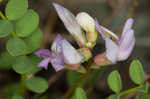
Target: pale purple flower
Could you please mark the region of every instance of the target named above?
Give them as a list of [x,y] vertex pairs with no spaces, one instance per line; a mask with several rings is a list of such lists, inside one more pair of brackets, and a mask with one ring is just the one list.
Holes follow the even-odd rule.
[[35,52],[35,54],[36,56],[44,58],[38,65],[40,67],[42,67],[46,69],[48,68],[48,63],[51,63],[54,69],[57,71],[64,69],[64,65],[65,63],[68,64],[77,64],[81,62],[83,58],[83,56],[82,56],[77,52],[75,48],[73,48],[71,44],[66,40],[65,40],[59,35],[57,35],[56,38],[51,47],[51,51],[47,49],[41,49]]
[[53,3],[53,5],[55,8],[58,14],[58,15],[63,22],[66,28],[76,40],[77,41],[79,45],[84,46],[86,43],[86,39],[84,33],[83,35],[83,31],[82,31],[80,26],[77,22],[75,15],[72,13],[67,9],[60,5],[56,3]]
[[[99,32],[104,40],[105,40],[106,54],[107,59],[113,63],[115,63],[117,61],[122,61],[127,59],[131,53],[133,49],[135,44],[135,40],[134,31],[132,28],[133,23],[133,19],[131,18],[127,19],[127,20],[124,26],[122,34],[120,39],[118,39],[118,37],[112,32],[104,27],[100,25],[99,24],[97,20],[95,20],[96,22],[96,28]],[[114,40],[110,39],[112,38],[116,39]]]

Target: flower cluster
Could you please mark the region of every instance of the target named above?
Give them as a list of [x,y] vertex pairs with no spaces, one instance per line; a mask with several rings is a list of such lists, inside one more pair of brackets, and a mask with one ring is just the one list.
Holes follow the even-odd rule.
[[133,19],[132,18],[128,19],[127,20],[123,29],[122,35],[120,39],[112,32],[98,23],[97,19],[94,20],[90,15],[85,12],[81,12],[76,16],[67,9],[56,3],[53,3],[53,5],[57,11],[58,15],[63,22],[66,28],[69,32],[74,38],[80,47],[79,49],[75,49],[70,43],[59,35],[58,34],[56,38],[52,45],[51,50],[51,51],[47,49],[41,49],[35,52],[36,56],[44,58],[37,66],[44,67],[46,70],[48,66],[48,63],[51,63],[53,67],[56,71],[62,70],[65,67],[73,69],[79,69],[82,67],[81,64],[82,63],[89,60],[92,56],[91,49],[95,46],[98,34],[99,31],[99,33],[105,41],[106,52],[102,53],[101,53],[94,57],[94,61],[96,65],[101,66],[115,63],[118,61],[122,61],[127,59],[131,53],[134,47],[135,43],[134,31],[132,28],[133,23]]

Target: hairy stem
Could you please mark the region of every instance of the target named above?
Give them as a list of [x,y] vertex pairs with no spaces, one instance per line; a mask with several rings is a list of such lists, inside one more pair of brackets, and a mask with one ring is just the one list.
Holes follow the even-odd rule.
[[86,71],[87,69],[87,72],[80,77],[79,80],[77,80],[75,84],[70,88],[68,89],[64,95],[64,97],[63,95],[61,99],[68,99],[68,98],[72,93],[80,84],[84,79],[85,81],[85,79],[90,71],[91,71],[91,67],[90,69],[92,63],[92,59],[90,59],[88,63]]

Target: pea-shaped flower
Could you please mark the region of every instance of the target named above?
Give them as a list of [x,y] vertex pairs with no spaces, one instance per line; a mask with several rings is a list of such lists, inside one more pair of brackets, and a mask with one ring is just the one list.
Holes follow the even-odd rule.
[[73,13],[72,13],[67,9],[60,5],[56,3],[53,3],[54,6],[58,14],[58,15],[63,22],[66,28],[71,34],[73,36],[80,46],[85,46],[86,44],[86,40],[85,35],[82,31],[80,26],[77,22],[75,17]]
[[51,47],[51,51],[47,49],[41,49],[35,52],[35,55],[39,57],[43,58],[45,59],[41,61],[38,65],[40,67],[42,67],[46,69],[48,68],[48,63],[51,63],[53,67],[56,71],[62,70],[63,69],[65,64],[71,64],[69,65],[78,64],[81,62],[82,62],[83,56],[77,52],[75,48],[66,40],[64,39],[59,35],[57,35],[56,38]]
[[[85,12],[81,12],[75,17],[76,16],[67,9],[60,5],[56,3],[53,3],[54,6],[58,14],[58,15],[63,22],[66,28],[71,34],[75,39],[81,48],[82,47],[87,47],[92,48],[95,44],[97,37],[97,32],[95,26],[95,22],[93,18],[88,14]],[[86,37],[84,32],[85,31],[86,33]],[[82,31],[83,28],[84,31]]]
[[122,34],[120,39],[118,39],[118,37],[112,32],[104,27],[100,25],[99,24],[97,20],[96,21],[96,28],[102,37],[105,41],[106,52],[102,54],[97,55],[94,60],[97,65],[101,65],[103,60],[104,63],[104,59],[101,59],[105,57],[110,61],[108,62],[106,62],[106,59],[105,62],[105,63],[109,63],[109,62],[113,63],[117,62],[118,61],[122,61],[127,59],[130,55],[135,45],[135,41],[134,30],[132,28],[133,23],[133,19],[132,18],[128,18],[124,26]]

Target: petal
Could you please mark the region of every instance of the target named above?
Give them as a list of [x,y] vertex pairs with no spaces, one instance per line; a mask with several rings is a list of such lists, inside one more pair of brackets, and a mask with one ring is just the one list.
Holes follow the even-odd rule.
[[40,57],[45,58],[51,57],[52,53],[50,50],[46,49],[41,49],[39,50],[38,50],[35,52],[34,53],[36,56],[42,58]]
[[118,56],[118,60],[123,61],[121,60],[126,60],[130,55],[135,45],[135,38],[133,32],[133,30],[129,30],[131,31],[127,31],[129,32],[127,33],[126,34],[123,40],[122,40],[119,52]]
[[121,38],[124,37],[125,33],[127,33],[127,31],[131,29],[134,21],[132,18],[131,18],[127,19],[127,21],[125,23],[122,34]]
[[58,15],[63,22],[67,30],[74,36],[75,36],[76,39],[80,41],[78,42],[85,43],[87,43],[85,41],[85,37],[83,37],[83,34],[80,26],[77,22],[75,16],[72,14],[74,13],[72,13],[67,9],[60,5],[56,3],[53,3],[53,5],[55,8],[58,14]]
[[117,59],[119,48],[117,44],[107,37],[105,39],[106,52],[106,56],[110,62],[111,61],[113,63],[114,63],[118,60]]
[[119,44],[120,48],[125,49],[126,49],[130,47],[132,42],[135,40],[134,32],[135,31],[131,29],[129,30],[125,33],[124,38],[123,36],[119,42]]
[[52,51],[56,53],[60,53],[61,51],[61,45],[63,38],[62,39],[61,35],[58,34],[56,37],[56,38],[52,44],[51,49]]
[[63,54],[60,54],[57,58],[51,59],[51,63],[53,67],[56,71],[57,72],[63,69],[64,69],[64,63],[63,58]]
[[98,21],[95,17],[95,22],[96,28],[104,40],[106,37],[106,36],[103,31],[101,25],[99,25]]
[[120,39],[116,36],[118,35],[116,35],[111,31],[104,27],[99,24],[97,19],[95,19],[96,28],[101,35],[104,40],[106,38],[104,37],[115,38],[113,39],[117,40]]
[[47,58],[43,60],[37,65],[40,67],[44,67],[42,68],[48,69],[48,63],[49,63],[51,59],[49,58]]
[[80,63],[83,59],[84,57],[76,51],[76,50],[67,40],[63,40],[62,43],[62,49],[64,57],[64,59],[65,63],[70,64],[76,64]]

